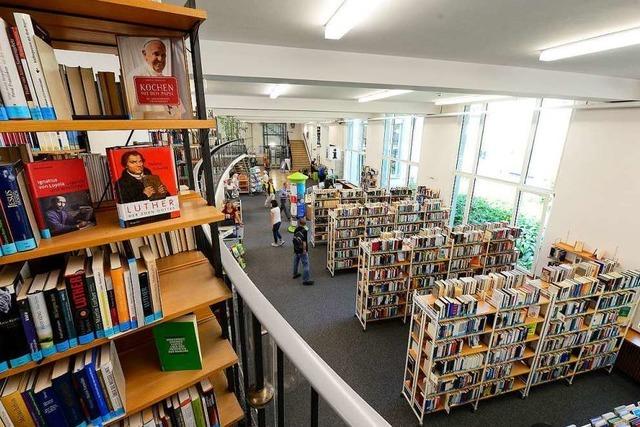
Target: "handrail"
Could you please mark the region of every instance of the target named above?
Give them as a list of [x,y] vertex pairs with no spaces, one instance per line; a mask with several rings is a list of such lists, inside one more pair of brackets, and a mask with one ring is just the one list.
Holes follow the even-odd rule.
[[[212,169],[220,168],[227,168],[228,164],[221,165],[219,164],[215,164],[214,160],[217,153],[235,144],[242,145],[240,146],[244,149],[242,154],[246,154],[246,147],[243,139],[234,139],[212,147],[211,146],[209,155],[212,161]],[[201,175],[204,172],[202,168],[204,156],[194,165],[194,177],[195,191],[205,196],[201,183]],[[219,182],[215,182],[216,175],[213,170],[214,176],[214,183],[216,190],[222,181]]]

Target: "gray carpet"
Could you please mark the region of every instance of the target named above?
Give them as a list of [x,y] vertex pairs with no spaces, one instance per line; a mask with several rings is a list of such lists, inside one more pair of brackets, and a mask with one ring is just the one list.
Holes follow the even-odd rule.
[[[338,273],[333,279],[326,268],[326,246],[311,248],[311,272],[315,285],[311,287],[301,286],[301,279],[292,280],[292,254],[291,235],[281,230],[286,243],[284,247],[271,248],[272,237],[268,210],[263,206],[264,196],[243,196],[247,273],[280,313],[307,342],[346,382],[393,426],[410,426],[418,424],[417,419],[400,393],[407,345],[408,327],[399,320],[372,322],[365,333],[354,315],[355,285],[355,272]],[[590,417],[604,413],[621,404],[626,404],[640,399],[640,386],[618,371],[609,375],[602,370],[577,377],[571,387],[562,382],[533,387],[527,399],[522,399],[515,393],[480,402],[477,412],[473,413],[469,406],[454,408],[450,414],[438,413],[425,417],[425,426],[530,426],[536,423],[547,423],[553,426],[584,425]],[[287,364],[287,425],[294,426],[308,425],[309,409],[309,386],[293,367]],[[321,398],[320,407],[320,426],[344,425]]]

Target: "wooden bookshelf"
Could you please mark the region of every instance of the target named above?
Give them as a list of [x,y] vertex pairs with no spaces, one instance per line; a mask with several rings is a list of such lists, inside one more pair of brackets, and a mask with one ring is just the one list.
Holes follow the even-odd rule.
[[339,202],[338,190],[334,189],[314,189],[311,195],[311,204],[312,224],[310,236],[310,243],[315,247],[317,244],[328,243],[329,225],[329,210],[335,208]]
[[121,354],[120,359],[126,381],[126,402],[125,407],[128,414],[132,414],[148,407],[220,371],[237,363],[238,359],[229,341],[220,337],[221,331],[220,326],[215,319],[210,319],[198,325],[202,357],[202,369],[165,372],[161,371],[154,342],[149,342]]
[[214,387],[220,420],[221,426],[224,427],[235,425],[244,418],[244,413],[234,393],[228,390],[228,382],[226,377],[223,372],[219,371],[209,378]]
[[196,199],[190,196],[180,196],[180,217],[136,226],[128,228],[121,228],[118,222],[117,214],[115,210],[100,211],[96,212],[96,226],[80,231],[54,237],[50,239],[42,239],[36,249],[0,257],[0,265],[63,253],[153,234],[221,221],[225,218],[220,211],[212,206],[208,206],[203,198]]
[[553,247],[567,252],[575,255],[583,259],[590,260],[596,259],[593,253],[584,250],[580,251],[575,250],[574,246],[564,242],[558,242],[553,244]]
[[[36,132],[59,131],[100,131],[123,130],[143,130],[166,129],[207,129],[216,127],[216,123],[215,119],[200,120],[180,119],[133,119],[129,120],[18,120],[0,121],[0,132]],[[143,1],[151,3],[147,0]]]
[[[89,344],[81,345],[60,353],[56,353],[37,362],[30,362],[19,367],[8,370],[0,374],[0,379],[26,371],[73,355],[104,344],[110,341],[129,336],[163,322],[168,321],[202,308],[207,308],[211,305],[231,298],[231,293],[222,279],[216,277],[212,267],[202,253],[198,251],[192,251],[174,255],[158,260],[158,267],[160,275],[160,288],[163,305],[163,318],[150,324],[118,334],[109,338],[96,339]],[[185,293],[184,284],[185,277],[199,286],[193,286]]]

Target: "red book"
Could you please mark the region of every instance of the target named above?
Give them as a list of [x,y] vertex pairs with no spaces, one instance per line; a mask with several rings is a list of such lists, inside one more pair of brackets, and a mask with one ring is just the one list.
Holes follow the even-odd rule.
[[116,198],[116,204],[121,227],[128,227],[145,223],[180,217],[177,182],[172,148],[168,146],[155,147],[149,146],[137,146],[135,147],[115,147],[107,149],[107,155],[111,180]]
[[94,212],[91,201],[87,176],[82,159],[67,159],[63,160],[43,161],[26,164],[28,186],[32,201],[37,224],[42,238],[50,238],[57,235],[88,228],[96,224]]

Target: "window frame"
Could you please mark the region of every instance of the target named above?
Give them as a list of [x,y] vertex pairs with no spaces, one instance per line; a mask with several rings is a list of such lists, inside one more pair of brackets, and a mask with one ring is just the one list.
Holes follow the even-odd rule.
[[[414,148],[414,144],[422,144],[422,134],[416,142],[416,120],[420,119],[424,121],[424,117],[418,116],[392,116],[384,119],[382,158],[380,180],[379,187],[390,188],[391,178],[392,180],[391,166],[393,162],[404,164],[404,176],[399,178],[404,182],[401,186],[408,186],[411,167],[416,168],[418,176],[420,163],[419,161],[411,161],[412,153]],[[402,125],[399,144],[397,151],[398,155],[393,157],[392,150],[394,128],[396,120],[405,120],[409,118],[409,133],[407,153],[407,160],[402,159],[403,147],[402,148],[403,135],[408,131],[404,127],[404,122]],[[389,173],[383,183],[383,175],[382,171],[384,162],[388,164]],[[425,125],[423,121],[422,128],[423,133]],[[398,164],[401,171],[403,166]]]
[[[362,168],[364,165],[366,154],[366,138],[367,120],[361,120],[357,119],[347,122],[345,129],[345,149],[343,167],[343,174],[344,178],[360,186],[360,176]],[[359,135],[355,135],[354,128],[355,128],[354,123],[359,121]],[[352,161],[355,157],[357,163],[360,167],[355,169]],[[358,138],[357,148],[353,148],[356,140],[355,138]]]

